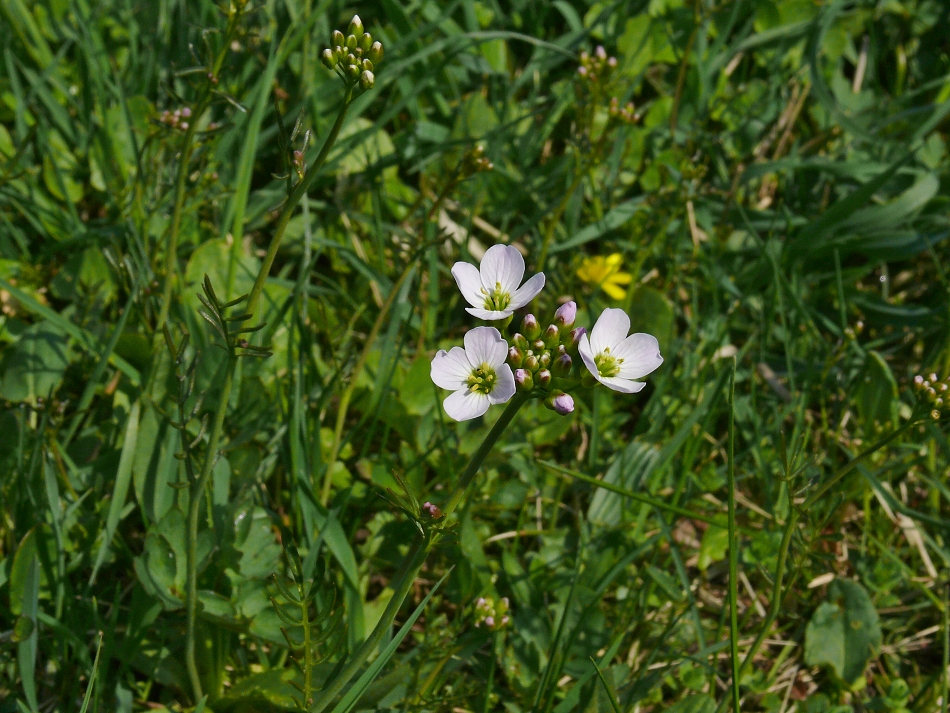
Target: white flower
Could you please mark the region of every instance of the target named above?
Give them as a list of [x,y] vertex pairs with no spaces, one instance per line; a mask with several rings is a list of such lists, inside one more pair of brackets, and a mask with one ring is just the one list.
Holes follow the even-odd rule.
[[454,347],[448,352],[440,349],[431,363],[430,375],[434,383],[441,388],[454,391],[443,403],[446,413],[457,422],[472,419],[484,414],[490,405],[505,403],[512,398],[516,390],[513,374],[506,360],[509,347],[496,328],[490,327],[478,327],[466,333],[464,339],[465,348]]
[[624,393],[636,393],[646,385],[642,382],[632,381],[650,374],[663,363],[657,339],[650,334],[638,333],[627,336],[630,326],[630,319],[622,309],[610,308],[604,310],[591,331],[590,338],[584,333],[577,348],[586,366],[595,379],[613,390]]
[[463,296],[472,307],[465,308],[471,315],[484,320],[496,320],[508,318],[513,312],[529,303],[544,288],[545,278],[543,273],[536,274],[519,287],[525,271],[524,259],[516,248],[499,244],[487,249],[478,269],[470,263],[456,262],[452,269],[452,273]]

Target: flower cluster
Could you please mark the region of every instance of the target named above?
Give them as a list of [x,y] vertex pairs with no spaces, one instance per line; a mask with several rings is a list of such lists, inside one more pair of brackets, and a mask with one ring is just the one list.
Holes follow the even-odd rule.
[[184,131],[187,131],[190,125],[188,120],[191,116],[192,112],[190,108],[186,107],[172,111],[164,110],[159,117],[160,122],[170,127]]
[[605,48],[598,45],[593,56],[585,51],[581,52],[580,57],[580,65],[577,70],[580,77],[588,82],[593,83],[598,82],[598,77],[602,77],[617,66],[617,60],[615,56],[608,57]]
[[[574,411],[574,400],[569,392],[580,387],[590,388],[599,383],[621,393],[636,393],[645,386],[640,380],[663,363],[656,337],[641,333],[629,335],[630,323],[628,315],[621,309],[605,309],[588,335],[585,327],[574,327],[578,308],[572,300],[558,307],[551,324],[543,329],[534,314],[526,314],[509,344],[495,327],[476,327],[464,335],[464,346],[438,351],[431,364],[430,375],[435,385],[454,392],[442,402],[446,413],[458,422],[482,416],[491,405],[506,403],[518,391],[542,400],[545,406],[562,416]],[[525,269],[523,256],[513,246],[495,245],[486,251],[479,268],[460,261],[453,266],[452,273],[464,298],[471,306],[465,309],[472,315],[486,321],[499,321],[507,328],[514,311],[528,304],[543,288],[546,279],[541,272],[521,284]]]
[[321,60],[328,69],[336,71],[348,85],[358,82],[363,91],[373,88],[375,81],[374,69],[381,62],[384,53],[383,46],[379,41],[374,41],[372,35],[365,31],[358,15],[354,15],[348,27],[346,37],[338,29],[331,34],[331,46],[322,51]]
[[475,605],[475,627],[480,627],[483,625],[487,628],[494,631],[500,629],[508,624],[510,620],[508,613],[509,611],[509,601],[507,597],[501,598],[497,603],[491,598],[479,597]]
[[609,106],[608,111],[611,116],[629,124],[638,121],[640,117],[636,112],[633,102],[629,102],[621,109],[618,97],[612,97]]
[[932,405],[931,416],[934,420],[938,420],[945,411],[950,411],[950,378],[940,380],[935,373],[931,373],[926,379],[920,375],[914,377],[914,388]]

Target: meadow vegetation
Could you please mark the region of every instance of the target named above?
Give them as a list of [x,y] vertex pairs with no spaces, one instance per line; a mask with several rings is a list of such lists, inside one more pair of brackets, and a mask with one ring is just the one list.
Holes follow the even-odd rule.
[[[950,309],[950,173],[950,4],[937,0],[374,0],[360,6],[333,0],[0,0],[0,711],[330,711],[792,713],[947,711],[950,655]],[[634,376],[579,331],[621,311],[657,344],[663,361]],[[545,277],[541,292],[464,292],[488,250]],[[442,351],[496,337],[515,350],[453,381],[438,370]],[[435,382],[477,395],[462,409]]]

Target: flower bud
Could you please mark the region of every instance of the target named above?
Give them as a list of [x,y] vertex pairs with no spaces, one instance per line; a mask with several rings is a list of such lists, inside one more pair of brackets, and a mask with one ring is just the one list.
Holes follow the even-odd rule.
[[540,368],[545,369],[549,368],[552,361],[552,357],[550,352],[545,350],[538,356],[538,360]]
[[550,368],[554,376],[559,377],[565,377],[569,375],[572,367],[572,360],[570,356],[566,354],[563,354],[555,359]]
[[545,388],[549,386],[552,378],[551,372],[547,369],[541,368],[543,369],[539,369],[535,376],[535,380],[540,387]]
[[587,333],[585,327],[577,327],[570,332],[570,342],[567,350],[570,355],[577,355],[578,347],[582,337]]
[[363,59],[361,63],[362,68],[367,71],[373,71],[374,67],[372,62],[367,59]]
[[517,369],[513,372],[517,390],[520,391],[527,392],[532,390],[534,386],[533,378],[531,372],[525,369]]
[[531,342],[531,347],[535,352],[539,354],[545,351],[546,347],[542,339],[537,339]]
[[513,368],[519,368],[522,366],[524,359],[524,353],[517,346],[513,346],[509,349],[507,361]]
[[938,382],[938,378],[936,373],[932,373],[928,376],[928,380],[932,383]]
[[541,333],[541,327],[537,320],[533,314],[526,314],[522,323],[521,331],[528,340],[536,340]]
[[560,391],[554,391],[548,398],[544,400],[544,405],[548,408],[563,416],[572,413],[574,409],[574,403],[573,399],[570,395]]
[[914,385],[918,390],[922,387],[924,380],[922,376],[917,374],[914,378]]
[[933,420],[939,420],[941,416],[941,411],[935,409],[931,411],[931,416]]
[[358,15],[354,15],[349,25],[347,30],[348,34],[353,35],[362,35],[364,31],[363,25],[361,20]]
[[944,400],[940,397],[937,397],[934,402],[934,406],[939,409],[943,408],[944,404]]
[[595,53],[598,58],[599,59],[603,60],[607,58],[606,49],[602,46],[598,45],[595,50]]
[[577,306],[574,301],[569,301],[559,307],[554,316],[554,323],[561,332],[563,333],[569,330],[573,327],[576,318]]
[[334,30],[331,35],[331,45],[341,47],[345,44],[345,38],[342,32],[338,30]]
[[352,80],[356,80],[360,78],[361,70],[357,65],[353,64],[348,64],[345,69],[348,77]]
[[354,34],[349,34],[346,38],[345,42],[345,46],[348,50],[352,51],[356,49],[358,43],[357,38]]
[[367,51],[367,58],[371,60],[376,66],[382,60],[384,53],[383,45],[379,41],[375,41]]
[[422,512],[432,519],[437,519],[441,517],[442,513],[441,509],[437,506],[428,501],[426,501],[421,507]]
[[367,90],[372,89],[374,85],[375,81],[375,77],[372,71],[364,70],[360,76],[360,85],[362,89]]
[[560,333],[557,326],[552,324],[547,327],[544,331],[541,338],[545,347],[549,349],[554,348],[558,345],[560,338]]
[[519,333],[517,333],[512,336],[511,343],[513,344],[523,351],[526,351],[529,347],[528,341],[524,336]]
[[523,368],[533,373],[539,369],[539,363],[538,358],[532,354],[525,357],[522,364]]
[[365,32],[359,39],[359,46],[362,51],[366,52],[372,47],[373,41],[371,34]]
[[337,58],[334,53],[331,49],[328,48],[323,50],[321,54],[321,59],[324,65],[329,69],[334,69],[338,62]]
[[343,63],[348,66],[357,66],[357,60],[354,54],[349,53],[343,58]]

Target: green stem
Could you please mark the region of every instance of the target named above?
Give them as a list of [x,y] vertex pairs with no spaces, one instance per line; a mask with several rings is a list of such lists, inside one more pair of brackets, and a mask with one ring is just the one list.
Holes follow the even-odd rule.
[[[371,634],[356,651],[347,665],[320,694],[310,709],[310,713],[321,713],[333,700],[354,675],[360,671],[365,661],[375,650],[385,633],[392,624],[412,586],[418,573],[437,540],[418,537],[414,542],[407,556],[401,573],[395,578],[398,583],[396,590]],[[505,410],[493,426],[468,463],[443,512],[446,518],[453,512],[490,451],[522,405],[528,400],[529,395],[519,392],[509,401]]]
[[353,98],[354,85],[348,85],[344,97],[342,106],[318,156],[287,198],[273,234],[258,275],[246,303],[248,314],[256,314],[259,301],[261,297],[267,277],[275,259],[285,231],[295,209],[328,157],[342,127],[348,110]]
[[203,695],[195,658],[195,629],[197,609],[197,535],[201,498],[207,486],[214,464],[216,454],[223,430],[224,419],[233,385],[236,358],[229,355],[224,379],[202,468],[198,478],[191,484],[187,530],[187,559],[186,592],[187,627],[186,650],[186,664],[196,703]]
[[738,543],[736,531],[735,469],[734,452],[735,431],[734,426],[734,402],[736,362],[734,357],[732,378],[730,382],[728,434],[728,467],[727,472],[728,510],[729,567],[730,648],[732,669],[732,700],[734,713],[740,713],[740,671],[738,647],[737,593],[738,587]]
[[493,426],[470,460],[462,474],[443,511],[445,517],[448,518],[455,509],[480,468],[485,458],[491,450],[497,440],[511,422],[518,411],[530,398],[529,394],[519,391],[509,402],[502,414]]
[[342,436],[349,405],[356,387],[359,376],[365,366],[372,346],[375,342],[385,317],[412,270],[414,263],[410,262],[393,286],[382,307],[367,338],[362,352],[350,375],[349,383],[341,398],[337,411],[334,433],[334,439],[325,465],[324,478],[319,502],[324,506],[328,504],[332,482],[332,467],[337,458],[342,442]]

